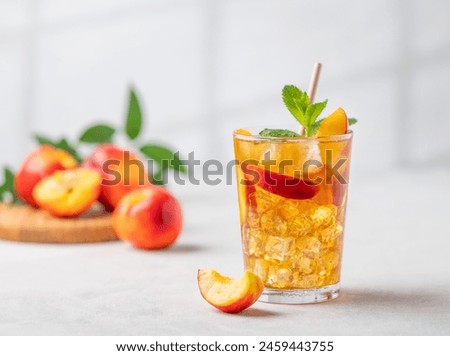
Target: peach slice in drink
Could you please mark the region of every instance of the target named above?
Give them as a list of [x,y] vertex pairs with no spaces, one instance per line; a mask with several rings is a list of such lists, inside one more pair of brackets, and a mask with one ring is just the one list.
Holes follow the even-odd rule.
[[281,174],[252,165],[245,165],[241,167],[248,178],[249,184],[253,184],[271,193],[285,198],[298,200],[309,199],[315,196],[319,190],[319,184],[315,184],[312,182],[299,178]]

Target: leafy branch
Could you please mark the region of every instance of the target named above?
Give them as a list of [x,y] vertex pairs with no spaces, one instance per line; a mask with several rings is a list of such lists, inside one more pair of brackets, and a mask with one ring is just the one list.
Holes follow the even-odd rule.
[[[149,178],[155,184],[162,185],[164,182],[163,178],[168,170],[178,171],[182,174],[187,174],[187,167],[183,165],[178,154],[167,147],[150,142],[145,142],[141,144],[137,144],[138,138],[141,142],[142,129],[144,125],[144,120],[139,98],[134,89],[130,88],[128,98],[128,107],[123,127],[117,128],[105,123],[97,123],[88,127],[81,133],[76,141],[72,143],[68,138],[53,139],[41,134],[32,135],[34,140],[38,145],[49,145],[67,151],[80,163],[84,158],[80,152],[82,147],[88,145],[108,143],[115,143],[120,136],[123,136],[130,146],[136,150],[141,152],[144,157],[151,160],[153,164],[153,171],[149,172]],[[14,189],[14,172],[8,168],[4,168],[4,183],[0,187],[0,201],[17,202],[19,201]]]

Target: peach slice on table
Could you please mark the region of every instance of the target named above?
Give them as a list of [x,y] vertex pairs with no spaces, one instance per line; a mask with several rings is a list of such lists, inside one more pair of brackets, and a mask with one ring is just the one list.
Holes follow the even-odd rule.
[[298,200],[309,199],[313,198],[319,191],[320,185],[303,179],[281,174],[252,165],[244,165],[242,168],[247,178],[249,184],[253,184],[271,193],[285,198]]
[[241,278],[234,279],[220,274],[216,271],[210,270],[199,269],[197,277],[201,295],[208,303],[220,310],[227,313],[238,313],[248,308],[256,302],[263,292],[264,286],[261,278],[249,270],[245,271]]
[[72,170],[57,171],[51,175],[41,180],[35,187],[33,191],[33,196],[39,207],[47,211],[51,214],[57,217],[76,217],[89,210],[98,198],[100,193],[101,179],[100,175],[92,170],[82,168],[70,169]]
[[18,196],[24,201],[34,207],[38,207],[37,203],[33,197],[33,191],[36,185],[44,178],[50,175],[56,171],[75,168],[77,165],[75,158],[65,151],[48,145],[42,145],[28,155],[20,167],[15,179],[15,189]]

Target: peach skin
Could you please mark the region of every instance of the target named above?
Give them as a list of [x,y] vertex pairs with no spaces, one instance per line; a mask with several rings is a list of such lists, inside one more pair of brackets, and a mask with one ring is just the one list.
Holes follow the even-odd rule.
[[113,227],[116,233],[119,238],[130,243],[138,248],[145,249],[161,249],[173,244],[180,234],[182,227],[182,213],[181,208],[177,200],[164,188],[154,186],[150,188],[144,188],[132,191],[123,197],[119,202],[113,214]]
[[112,144],[103,144],[96,147],[93,153],[83,161],[82,166],[93,170],[100,174],[102,178],[102,185],[99,200],[105,207],[107,211],[113,211],[121,198],[128,193],[136,189],[152,185],[149,181],[147,172],[142,162],[137,155],[132,152],[124,150]]

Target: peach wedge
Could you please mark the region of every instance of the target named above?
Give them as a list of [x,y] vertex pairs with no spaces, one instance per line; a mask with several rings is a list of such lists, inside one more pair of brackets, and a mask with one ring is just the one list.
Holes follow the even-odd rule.
[[211,270],[198,269],[198,283],[201,295],[208,303],[220,310],[227,313],[238,313],[248,308],[255,303],[262,293],[264,288],[261,278],[249,270],[245,271],[241,278],[234,279],[220,274],[217,271]]
[[340,107],[337,109],[323,120],[320,125],[319,129],[317,133],[317,137],[326,137],[336,135],[341,135],[347,133],[348,127],[348,119],[346,114],[344,110]]

